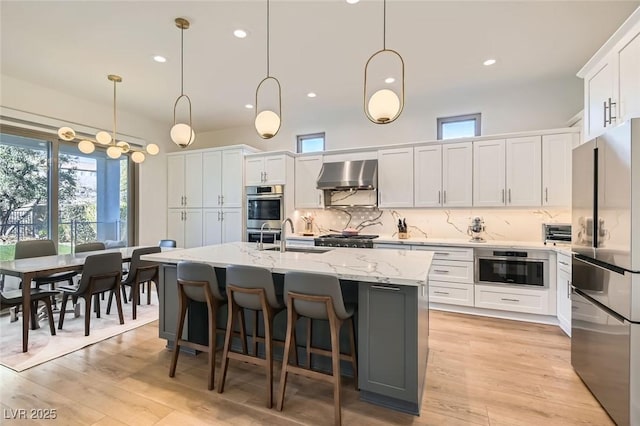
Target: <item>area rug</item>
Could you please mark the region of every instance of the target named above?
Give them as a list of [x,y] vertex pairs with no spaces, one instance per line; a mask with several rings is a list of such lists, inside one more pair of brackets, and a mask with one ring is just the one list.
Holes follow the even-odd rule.
[[96,318],[96,314],[92,312],[89,336],[84,336],[84,306],[82,301],[78,301],[81,305],[81,316],[74,318],[73,312],[66,314],[62,331],[57,329],[58,319],[58,313],[54,313],[56,336],[51,336],[48,321],[44,319],[40,320],[40,328],[29,331],[29,350],[26,354],[22,352],[22,317],[19,321],[11,323],[8,315],[0,317],[0,364],[19,372],[48,361],[62,356],[98,342],[157,320],[159,316],[159,306],[156,292],[152,291],[151,305],[146,305],[146,294],[141,294],[142,304],[138,305],[136,320],[132,320],[131,303],[123,304],[124,324],[119,324],[117,310],[113,305],[110,316],[105,313],[107,300],[101,301],[101,318]]

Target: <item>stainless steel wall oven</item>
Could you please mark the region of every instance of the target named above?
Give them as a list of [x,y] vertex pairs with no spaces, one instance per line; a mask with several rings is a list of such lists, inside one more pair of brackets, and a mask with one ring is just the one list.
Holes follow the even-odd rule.
[[481,249],[475,248],[475,282],[483,284],[499,284],[518,285],[540,287],[549,287],[549,257],[547,253],[542,251],[487,249],[483,248]]
[[280,230],[281,222],[283,221],[284,209],[284,189],[280,184],[275,186],[251,186],[246,188],[247,202],[247,231],[259,231],[264,224],[266,229],[271,230]]

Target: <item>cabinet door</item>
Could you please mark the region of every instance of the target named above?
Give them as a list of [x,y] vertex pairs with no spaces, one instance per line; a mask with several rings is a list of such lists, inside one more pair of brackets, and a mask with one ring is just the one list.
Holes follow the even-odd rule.
[[284,155],[279,155],[275,156],[264,157],[264,161],[265,183],[270,184],[268,185],[285,184],[286,182],[286,159]]
[[222,243],[221,216],[221,209],[203,209],[203,235],[204,245],[214,245]]
[[572,150],[577,141],[577,134],[558,134],[556,135],[546,135],[542,136],[542,204],[545,206],[563,206],[567,207],[571,205],[572,154]]
[[167,234],[167,238],[175,240],[177,247],[185,248],[184,229],[184,210],[180,209],[168,209]]
[[264,184],[264,157],[250,157],[245,159],[245,186],[256,186]]
[[413,168],[413,148],[378,150],[378,186],[379,208],[400,207],[413,207],[413,185],[414,181]]
[[222,243],[242,241],[243,230],[242,221],[242,211],[241,207],[236,209],[223,209],[221,213],[222,235]]
[[244,190],[243,183],[243,163],[244,159],[242,150],[226,150],[222,152],[222,207],[242,207],[242,203]]
[[167,156],[167,192],[168,208],[180,208],[184,206],[185,171],[184,155]]
[[590,76],[585,79],[585,106],[587,109],[584,116],[587,120],[585,127],[587,135],[584,140],[589,140],[600,135],[604,132],[606,126],[605,121],[605,113],[608,114],[605,110],[604,105],[613,94],[613,72],[611,63],[605,63],[596,73]]
[[540,206],[541,202],[541,136],[515,138],[506,140],[506,173],[507,205],[512,206]]
[[443,144],[443,206],[450,207],[467,207],[472,205],[472,170],[473,166],[472,155],[472,142],[459,143]]
[[473,206],[505,206],[505,140],[492,140],[473,142]]
[[442,145],[430,145],[428,146],[414,148],[414,207],[438,207],[442,205]]
[[218,207],[221,205],[222,193],[222,151],[204,152],[203,155],[202,161],[203,165],[203,183],[203,207],[207,208]]
[[323,156],[309,156],[296,158],[295,163],[295,208],[320,208],[323,206],[322,199],[322,191],[316,189],[316,184],[323,162]]
[[203,181],[202,162],[202,153],[195,153],[191,154],[185,154],[185,186],[184,190],[185,196],[185,206],[192,207],[202,207],[202,185]]
[[185,211],[184,244],[185,248],[199,247],[202,246],[203,240],[203,213],[202,209],[187,209]]
[[[571,336],[571,275],[570,270],[571,266],[569,257],[558,255],[557,280],[557,315],[560,327],[567,335]],[[564,262],[567,266],[563,266],[560,262]]]
[[640,34],[639,34],[618,51],[618,72],[619,82],[618,87],[619,93],[618,97],[619,103],[619,110],[614,109],[614,115],[619,116],[619,123],[634,117],[640,117]]

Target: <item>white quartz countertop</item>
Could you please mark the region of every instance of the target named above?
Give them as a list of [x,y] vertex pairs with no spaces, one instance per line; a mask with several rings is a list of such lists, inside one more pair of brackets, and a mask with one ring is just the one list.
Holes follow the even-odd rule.
[[[165,263],[176,264],[181,261],[203,262],[218,267],[225,267],[229,265],[242,265],[264,267],[275,273],[284,273],[288,271],[297,271],[330,274],[336,276],[340,279],[414,286],[426,285],[433,254],[428,251],[380,250],[345,248],[335,248],[323,253],[284,252],[263,250],[259,252],[256,243],[235,242],[226,244],[178,250],[169,252],[144,255],[141,259]],[[265,244],[266,249],[274,246]]]

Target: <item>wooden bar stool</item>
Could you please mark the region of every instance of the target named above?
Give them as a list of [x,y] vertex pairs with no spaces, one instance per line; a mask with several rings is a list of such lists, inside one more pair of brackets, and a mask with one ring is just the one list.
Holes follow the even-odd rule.
[[[273,400],[273,324],[274,316],[284,308],[284,304],[280,302],[277,298],[271,272],[267,269],[255,267],[230,265],[226,270],[228,302],[228,319],[221,368],[221,375],[218,387],[218,392],[223,393],[229,358],[265,367],[267,387],[267,407],[271,409]],[[252,355],[247,353],[241,354],[230,350],[232,332],[236,313],[243,317],[241,309],[249,309],[255,311],[256,317],[261,311],[264,322],[264,335],[265,359],[258,357],[254,339],[254,351]],[[241,323],[241,330],[245,325]]]
[[[354,373],[355,387],[358,388],[356,352],[355,341],[355,330],[353,318],[354,311],[353,307],[346,308],[343,299],[339,280],[335,276],[298,272],[286,272],[285,277],[284,292],[287,303],[288,316],[286,337],[283,362],[280,383],[280,392],[278,396],[277,408],[280,412],[283,407],[287,376],[289,372],[311,378],[333,383],[334,389],[334,416],[335,424],[341,424],[341,376],[340,359],[351,361]],[[294,342],[296,321],[300,317],[308,318],[309,323],[308,331],[312,320],[328,320],[330,328],[331,344],[331,351],[311,347],[311,332],[307,333],[307,368],[289,364],[290,345]],[[332,375],[311,370],[310,359],[310,352],[332,357]],[[345,321],[349,322],[349,334],[351,350],[349,354],[340,354],[340,328]]]
[[[216,341],[216,332],[224,332],[224,329],[218,329],[216,317],[220,307],[226,303],[226,297],[220,290],[214,268],[208,264],[184,261],[177,264],[177,281],[179,306],[178,321],[176,329],[176,340],[169,372],[169,377],[174,377],[181,345],[183,346],[208,353],[208,365],[209,369],[208,382],[208,389],[212,390],[214,386]],[[209,327],[208,332],[208,346],[181,339],[189,301],[204,302],[207,306]]]

